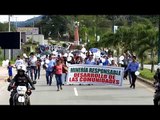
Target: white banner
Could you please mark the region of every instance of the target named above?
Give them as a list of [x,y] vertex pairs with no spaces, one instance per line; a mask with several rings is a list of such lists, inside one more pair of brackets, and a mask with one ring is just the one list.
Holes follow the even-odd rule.
[[123,78],[124,68],[120,67],[108,66],[90,65],[82,64],[75,64],[73,65],[69,65],[68,72],[67,80],[67,84],[88,84],[105,85],[109,85],[122,86]]

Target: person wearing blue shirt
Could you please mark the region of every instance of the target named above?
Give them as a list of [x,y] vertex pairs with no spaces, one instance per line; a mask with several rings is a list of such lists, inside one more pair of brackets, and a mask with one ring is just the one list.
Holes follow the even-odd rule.
[[54,67],[56,62],[54,58],[53,60],[53,56],[51,54],[49,57],[49,63],[47,65],[46,71],[46,75],[47,85],[50,85],[50,87],[52,83],[53,71]]
[[132,62],[129,63],[125,71],[130,70],[130,72],[132,80],[131,83],[132,81],[130,88],[132,88],[132,86],[134,90],[135,88],[135,84],[137,76],[136,77],[135,72],[139,70],[139,64],[136,60],[136,56],[133,56],[132,59],[133,59]]
[[109,64],[108,57],[106,57],[105,60],[105,62],[103,62],[103,66],[108,66]]
[[96,65],[96,63],[94,59],[93,60],[93,55],[91,55],[90,54],[89,59],[86,60],[85,64]]

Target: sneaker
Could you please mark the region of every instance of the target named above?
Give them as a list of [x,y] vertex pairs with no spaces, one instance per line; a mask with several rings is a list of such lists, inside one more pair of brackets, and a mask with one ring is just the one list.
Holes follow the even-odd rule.
[[135,85],[134,84],[133,89],[135,89]]
[[59,88],[62,90],[62,87]]
[[56,90],[59,91],[59,89]]

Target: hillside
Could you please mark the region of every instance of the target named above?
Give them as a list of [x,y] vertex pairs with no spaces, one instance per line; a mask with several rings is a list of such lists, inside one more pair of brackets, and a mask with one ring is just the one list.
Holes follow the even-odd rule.
[[[43,16],[42,15],[40,16],[29,19],[25,21],[18,21],[17,23],[17,27],[22,27],[29,26],[33,26],[33,24],[35,24],[39,22],[39,20],[40,22]],[[10,23],[16,26],[16,22],[12,22]]]

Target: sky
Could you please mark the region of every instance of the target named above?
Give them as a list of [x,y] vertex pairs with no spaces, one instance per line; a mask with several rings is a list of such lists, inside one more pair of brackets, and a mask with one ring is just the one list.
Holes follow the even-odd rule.
[[[14,22],[19,21],[24,21],[28,19],[40,16],[41,15],[13,15],[10,17],[10,21],[16,21]],[[0,21],[1,23],[8,22],[8,15],[0,15]]]

